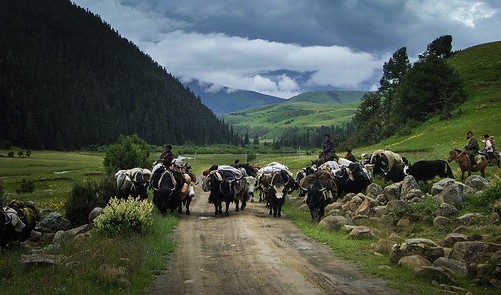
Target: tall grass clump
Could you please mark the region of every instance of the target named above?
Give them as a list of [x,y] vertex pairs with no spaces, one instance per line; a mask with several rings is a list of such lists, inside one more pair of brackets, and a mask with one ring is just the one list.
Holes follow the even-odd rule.
[[465,212],[475,212],[487,214],[492,212],[492,206],[494,202],[501,199],[501,180],[492,185],[484,190],[479,195],[475,194],[465,196],[464,199],[462,211]]
[[95,223],[96,231],[107,236],[125,235],[133,233],[143,233],[152,226],[153,220],[152,216],[153,208],[153,204],[147,201],[143,201],[138,198],[130,198],[124,199],[112,198],[104,209],[104,212],[96,218]]

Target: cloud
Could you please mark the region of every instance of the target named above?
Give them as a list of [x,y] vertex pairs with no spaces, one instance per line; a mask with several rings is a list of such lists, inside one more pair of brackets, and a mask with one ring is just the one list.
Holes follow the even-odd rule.
[[295,0],[294,5],[282,0],[231,1],[221,0],[206,1],[202,0],[73,0],[78,4],[99,15],[123,36],[132,41],[175,76],[184,81],[194,79],[213,83],[211,90],[215,91],[223,86],[239,89],[245,89],[285,97],[316,87],[365,90],[377,88],[383,64],[393,52],[405,46],[411,59],[425,51],[427,45],[440,36],[448,34],[452,35],[454,50],[461,49],[482,43],[496,41],[499,35],[501,2],[497,0],[450,0],[446,1],[426,0],[381,0],[361,1]]

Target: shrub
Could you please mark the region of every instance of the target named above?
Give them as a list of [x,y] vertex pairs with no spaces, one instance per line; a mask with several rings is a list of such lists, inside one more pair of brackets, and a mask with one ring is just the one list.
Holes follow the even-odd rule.
[[90,181],[83,183],[76,182],[73,185],[70,196],[65,206],[65,215],[67,219],[71,221],[73,225],[80,225],[88,223],[88,216],[94,207],[104,207],[108,202],[110,197],[117,194],[115,181],[109,177],[103,177],[99,183],[95,181]]
[[111,145],[106,153],[104,160],[104,165],[108,173],[111,174],[122,169],[129,169],[137,167],[150,167],[151,163],[149,159],[150,153],[150,146],[136,135],[124,136],[126,135],[120,135],[116,144]]
[[434,216],[437,209],[440,207],[441,203],[438,199],[432,196],[427,196],[420,202],[419,202],[411,204],[407,210],[410,213],[417,214],[421,216]]
[[32,193],[34,189],[34,185],[32,181],[24,179],[23,179],[20,186],[16,191],[18,194]]
[[7,155],[7,157],[14,158],[14,151],[9,151]]
[[153,209],[153,204],[148,201],[142,201],[138,198],[119,199],[115,197],[109,200],[108,205],[104,208],[104,212],[95,219],[95,226],[97,231],[107,236],[111,236],[135,233],[144,233],[153,223],[152,215]]
[[498,182],[491,186],[483,190],[480,195],[467,195],[464,197],[463,210],[465,212],[476,212],[483,213],[487,214],[492,212],[492,206],[494,202],[501,199],[501,181]]

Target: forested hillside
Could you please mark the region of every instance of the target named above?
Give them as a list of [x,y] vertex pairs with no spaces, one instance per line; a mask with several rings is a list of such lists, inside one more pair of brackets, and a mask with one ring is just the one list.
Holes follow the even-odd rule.
[[130,42],[121,36],[98,17],[66,0],[41,1],[37,0],[0,1],[0,139],[22,147],[56,149],[72,149],[95,144],[99,145],[113,143],[120,134],[136,134],[148,142],[155,144],[169,143],[180,144],[188,142],[205,144],[233,142],[231,130],[177,80]]

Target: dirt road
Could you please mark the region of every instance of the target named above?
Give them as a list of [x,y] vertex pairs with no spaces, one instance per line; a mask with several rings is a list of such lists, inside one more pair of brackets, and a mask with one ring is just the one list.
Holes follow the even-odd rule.
[[231,204],[230,217],[214,216],[212,204],[207,204],[207,193],[199,192],[193,203],[190,216],[181,216],[175,233],[176,247],[169,269],[157,278],[149,293],[154,295],[161,294],[302,294],[398,294],[398,292],[387,288],[382,280],[360,273],[352,263],[336,258],[328,247],[309,239],[292,224],[286,217],[278,218],[270,217],[263,203],[249,203],[245,211],[235,212],[235,204]]

